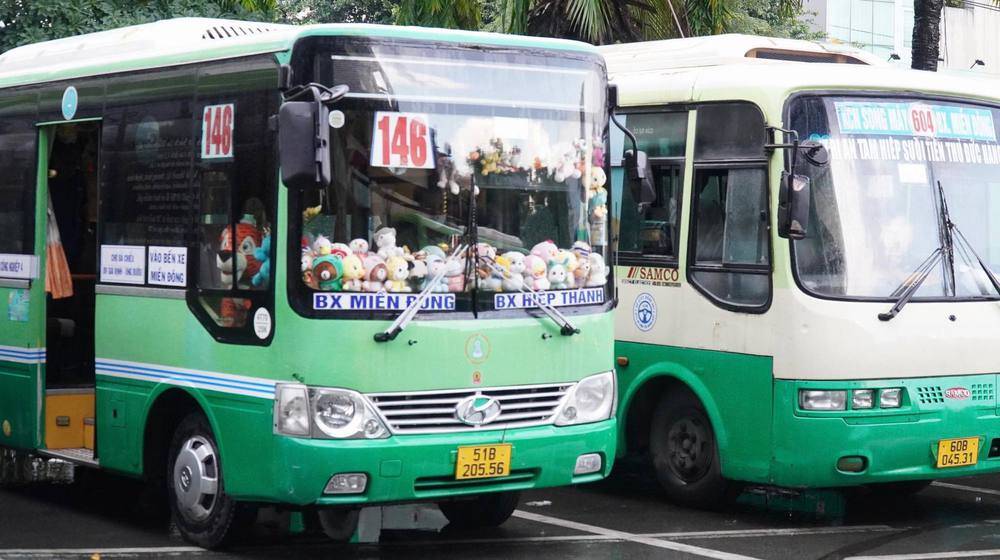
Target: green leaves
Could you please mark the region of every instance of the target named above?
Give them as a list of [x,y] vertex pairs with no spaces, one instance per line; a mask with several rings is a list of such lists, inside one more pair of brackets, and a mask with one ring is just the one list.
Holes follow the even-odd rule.
[[431,27],[477,30],[481,27],[481,6],[479,0],[402,0],[399,4],[396,14],[396,23],[400,25],[413,25]]

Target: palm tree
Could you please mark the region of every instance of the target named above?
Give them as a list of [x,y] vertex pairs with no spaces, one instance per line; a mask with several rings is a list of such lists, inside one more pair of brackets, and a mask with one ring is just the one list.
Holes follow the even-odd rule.
[[944,5],[944,0],[914,0],[914,22],[912,46],[912,68],[921,70],[936,71],[938,66],[941,16]]
[[400,25],[413,25],[431,27],[477,30],[481,25],[481,3],[477,0],[401,0],[396,12],[396,23]]

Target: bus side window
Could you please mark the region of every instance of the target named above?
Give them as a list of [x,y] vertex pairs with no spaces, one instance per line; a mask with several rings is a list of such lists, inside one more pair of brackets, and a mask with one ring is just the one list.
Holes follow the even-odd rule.
[[277,112],[276,69],[270,60],[256,59],[213,64],[199,69],[198,94],[195,110],[194,190],[196,194],[196,231],[193,252],[194,287],[189,292],[189,305],[202,323],[218,341],[245,344],[265,344],[271,337],[273,310],[273,261],[276,244],[276,173],[273,132],[268,128],[268,118]]
[[691,228],[688,273],[692,284],[717,305],[735,311],[764,312],[770,300],[770,259],[768,225],[767,163],[764,151],[764,120],[759,110],[749,103],[727,103],[702,106],[698,109],[691,217]]
[[37,149],[36,145],[37,131],[34,123],[36,119],[37,96],[33,94],[25,95],[12,95],[8,93],[0,101],[0,168],[3,172],[0,176],[0,197],[4,202],[0,209],[0,253],[34,254],[35,182]]
[[[651,158],[657,199],[641,209],[632,198],[630,189],[622,189],[623,202],[621,209],[619,244],[620,257],[623,262],[633,261],[647,263],[651,261],[665,261],[671,264],[676,263],[679,255],[679,233],[682,199],[684,158],[686,143],[688,111],[636,113],[627,115],[627,126],[636,135],[639,146]],[[623,145],[623,149],[631,149],[631,145]]]

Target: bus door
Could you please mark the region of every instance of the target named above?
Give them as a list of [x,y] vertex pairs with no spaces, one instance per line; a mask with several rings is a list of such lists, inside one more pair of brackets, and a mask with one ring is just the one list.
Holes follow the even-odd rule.
[[100,143],[100,120],[50,124],[40,128],[39,181],[42,246],[40,259],[44,262],[46,293],[39,303],[44,305],[45,372],[44,379],[44,426],[43,447],[47,454],[82,462],[90,462],[94,459],[95,377],[95,287],[97,278],[98,162]]

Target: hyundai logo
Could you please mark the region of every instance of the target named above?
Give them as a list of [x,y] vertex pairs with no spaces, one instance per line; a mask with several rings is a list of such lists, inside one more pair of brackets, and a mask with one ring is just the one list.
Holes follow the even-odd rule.
[[471,426],[481,426],[492,422],[498,418],[501,412],[501,407],[499,402],[494,398],[476,394],[460,401],[456,406],[455,411],[455,415],[458,421]]
[[944,394],[945,398],[957,400],[963,400],[967,399],[971,396],[971,392],[967,389],[963,387],[953,387],[946,390]]

